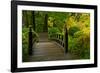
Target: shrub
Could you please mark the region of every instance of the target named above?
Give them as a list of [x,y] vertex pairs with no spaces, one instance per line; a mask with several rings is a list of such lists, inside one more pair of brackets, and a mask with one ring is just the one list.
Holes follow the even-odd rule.
[[79,31],[79,28],[75,26],[74,26],[70,28],[69,27],[69,31],[68,34],[72,36],[73,36],[75,32]]
[[89,59],[90,57],[90,32],[89,28],[84,28],[83,30],[79,31],[74,34],[74,37],[71,37],[71,35],[68,41],[69,47],[70,52],[71,52],[79,57],[79,58],[84,59]]
[[53,28],[48,28],[49,38],[51,37],[49,36],[56,34],[60,32],[58,28],[56,27],[51,27]]

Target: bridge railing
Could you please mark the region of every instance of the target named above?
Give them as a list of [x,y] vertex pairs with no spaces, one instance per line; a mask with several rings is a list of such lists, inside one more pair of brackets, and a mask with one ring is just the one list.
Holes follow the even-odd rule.
[[64,39],[64,35],[62,34],[52,34],[54,35],[50,35],[50,39],[55,41],[61,45],[63,48],[65,46]]
[[37,33],[34,31],[32,27],[29,27],[28,36],[29,36],[28,39],[28,44],[29,52],[28,50],[29,55],[32,55],[33,50],[31,49],[33,48],[35,43],[39,41]]

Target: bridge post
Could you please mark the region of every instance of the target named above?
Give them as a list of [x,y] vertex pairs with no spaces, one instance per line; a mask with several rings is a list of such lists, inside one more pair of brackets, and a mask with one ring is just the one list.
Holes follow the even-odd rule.
[[68,51],[68,32],[66,27],[65,32],[65,53],[69,52]]
[[29,43],[28,49],[29,47],[28,54],[31,55],[32,55],[32,28],[33,27],[29,26],[29,38],[28,45]]

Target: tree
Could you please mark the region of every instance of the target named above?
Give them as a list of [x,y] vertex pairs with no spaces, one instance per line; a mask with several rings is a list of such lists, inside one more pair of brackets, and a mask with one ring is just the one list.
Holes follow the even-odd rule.
[[47,32],[48,30],[48,14],[45,14],[44,21],[43,32]]

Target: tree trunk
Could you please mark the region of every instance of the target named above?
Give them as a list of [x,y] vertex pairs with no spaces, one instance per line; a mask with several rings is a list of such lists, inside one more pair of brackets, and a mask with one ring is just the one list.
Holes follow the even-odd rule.
[[45,14],[44,22],[43,31],[43,32],[47,32],[48,30],[48,14]]

